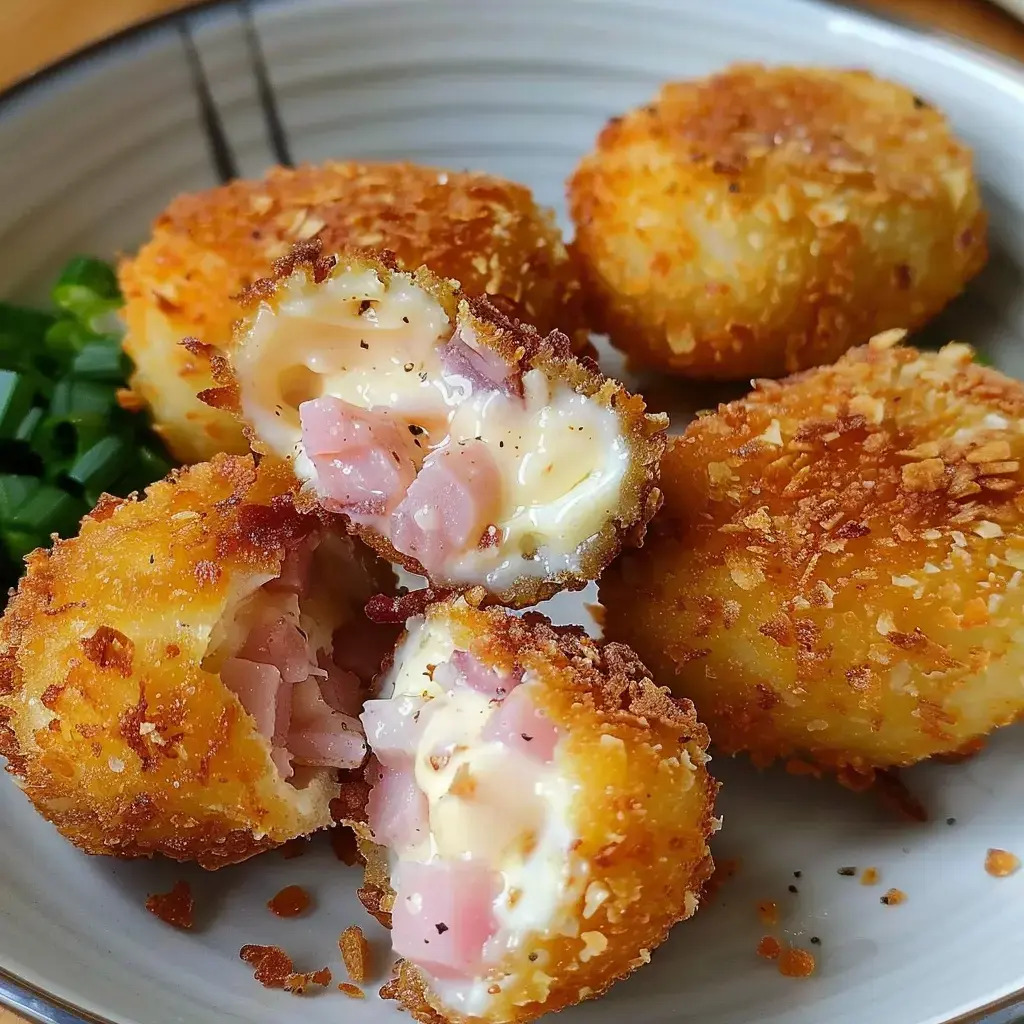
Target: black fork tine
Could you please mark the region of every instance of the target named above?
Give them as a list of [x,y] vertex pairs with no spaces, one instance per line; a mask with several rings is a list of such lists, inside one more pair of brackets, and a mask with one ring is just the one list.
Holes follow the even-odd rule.
[[294,166],[288,140],[267,66],[250,0],[242,0],[241,4],[253,74],[257,84],[257,91],[264,117],[268,141],[277,163],[289,167]]

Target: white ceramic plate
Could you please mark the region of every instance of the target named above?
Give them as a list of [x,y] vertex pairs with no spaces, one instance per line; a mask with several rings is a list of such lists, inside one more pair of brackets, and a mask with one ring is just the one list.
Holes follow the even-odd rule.
[[[514,5],[478,0],[295,0],[246,8],[227,3],[148,27],[80,57],[0,101],[0,294],[40,298],[61,260],[78,250],[110,255],[142,240],[149,220],[175,192],[213,185],[219,176],[196,90],[201,71],[231,152],[219,152],[220,170],[256,174],[286,150],[295,161],[338,156],[397,158],[484,169],[525,181],[543,202],[562,208],[562,182],[607,117],[650,96],[661,79],[703,74],[737,59],[863,66],[900,80],[946,109],[976,152],[994,227],[992,265],[932,331],[935,340],[956,334],[985,348],[1004,369],[1024,376],[1024,71],[996,58],[838,8],[800,0],[519,0]],[[740,872],[693,921],[681,927],[648,967],[607,999],[569,1012],[567,1020],[742,1024],[918,1024],[1015,1017],[1007,1008],[1024,993],[1024,874],[996,881],[982,871],[988,846],[1024,851],[1024,730],[1011,728],[969,765],[916,768],[907,780],[934,816],[931,824],[911,826],[892,821],[874,803],[833,786],[717,761],[725,823],[715,857],[740,859]],[[0,998],[43,1021],[73,1022],[92,1015],[125,1024],[215,1021],[387,1024],[396,1012],[373,998],[358,1004],[333,991],[305,1000],[259,988],[237,954],[244,942],[281,943],[303,969],[337,964],[336,936],[355,921],[371,933],[384,974],[386,937],[357,906],[354,876],[319,843],[302,859],[286,861],[276,854],[210,876],[163,862],[123,863],[80,856],[39,819],[13,785],[2,783],[0,796]],[[809,981],[786,980],[753,952],[762,932],[754,906],[766,898],[779,902],[785,934],[804,945],[815,935],[819,972]],[[193,935],[172,931],[143,910],[144,898],[187,876],[197,891],[200,926]],[[280,922],[264,902],[287,882],[307,885],[318,903],[311,917]],[[882,886],[869,888],[836,873],[844,865],[879,867]],[[584,615],[576,597],[559,599],[554,612],[564,621]],[[885,908],[878,897],[890,885],[908,892],[906,905]],[[267,117],[266,92],[275,95],[280,124]],[[261,89],[260,57],[270,80]]]

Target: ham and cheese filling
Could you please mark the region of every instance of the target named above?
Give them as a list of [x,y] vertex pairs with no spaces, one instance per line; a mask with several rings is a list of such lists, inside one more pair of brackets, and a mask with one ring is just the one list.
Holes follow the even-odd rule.
[[578,928],[574,911],[586,884],[586,867],[574,858],[570,810],[578,787],[559,763],[561,733],[534,702],[540,683],[518,668],[506,674],[488,667],[466,651],[456,649],[448,633],[437,622],[412,623],[382,689],[389,697],[367,701],[361,717],[372,754],[366,773],[372,787],[367,812],[375,840],[389,848],[395,894],[392,939],[395,952],[428,974],[432,988],[447,1008],[465,1015],[480,1015],[511,981],[506,964],[516,952],[530,970],[544,971],[543,954],[530,950],[538,938]]
[[293,457],[297,475],[314,486],[323,505],[386,537],[398,552],[416,560],[428,574],[455,584],[501,590],[522,576],[547,578],[579,570],[581,550],[606,524],[616,511],[629,461],[629,449],[616,412],[539,370],[510,365],[479,341],[471,314],[461,311],[455,327],[440,303],[408,274],[394,274],[386,286],[372,268],[346,270],[317,285],[301,277],[287,282],[275,307],[261,307],[245,343],[233,356],[243,415],[263,442],[281,457]]
[[302,768],[359,768],[366,757],[366,745],[357,716],[369,684],[395,639],[395,629],[368,622],[360,613],[370,586],[359,565],[350,558],[351,540],[319,533],[303,539],[287,552],[278,577],[251,579],[214,630],[204,668],[219,672],[222,682],[235,694],[270,744],[272,760],[282,777],[299,785],[309,775]]

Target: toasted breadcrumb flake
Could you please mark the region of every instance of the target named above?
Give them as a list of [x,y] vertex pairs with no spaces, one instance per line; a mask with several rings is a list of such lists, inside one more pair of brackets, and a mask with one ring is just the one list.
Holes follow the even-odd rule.
[[194,900],[189,883],[183,880],[176,881],[169,893],[150,895],[146,902],[146,909],[169,925],[186,930],[191,929],[194,923]]
[[877,884],[880,876],[877,868],[873,867],[869,867],[864,869],[861,875],[860,882],[862,885],[869,886]]
[[779,940],[772,936],[763,936],[760,941],[757,948],[757,955],[765,959],[772,960],[778,960],[782,951]]
[[803,978],[811,976],[815,972],[816,964],[814,956],[808,951],[796,948],[789,948],[784,950],[779,958],[779,973],[786,977]]
[[883,905],[890,906],[898,905],[906,902],[907,898],[906,894],[901,890],[894,888],[890,888],[880,897],[880,901]]
[[298,885],[290,885],[279,891],[267,904],[268,908],[277,916],[285,918],[295,917],[303,913],[311,905],[311,899],[307,891]]
[[365,999],[365,995],[364,991],[354,984],[345,982],[338,985],[338,990],[351,998],[360,999]]
[[353,982],[364,983],[368,980],[371,970],[369,945],[360,927],[352,925],[346,928],[339,937],[338,943],[342,958],[349,976]]
[[985,863],[985,871],[993,877],[1003,878],[1013,874],[1021,868],[1021,860],[1014,854],[1003,849],[990,848],[987,852]]

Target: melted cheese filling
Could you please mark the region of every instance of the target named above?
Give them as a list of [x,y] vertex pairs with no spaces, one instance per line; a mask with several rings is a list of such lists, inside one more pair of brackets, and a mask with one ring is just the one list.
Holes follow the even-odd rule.
[[[462,686],[446,690],[433,680],[434,667],[449,662],[456,649],[449,634],[435,623],[414,624],[395,656],[395,667],[384,685],[392,699],[428,697],[432,703],[429,719],[419,740],[414,762],[416,783],[427,798],[430,831],[419,844],[391,858],[393,871],[398,860],[481,859],[501,875],[502,889],[493,906],[498,928],[484,948],[485,964],[498,966],[507,954],[523,949],[532,938],[560,933],[576,934],[575,909],[587,884],[585,868],[570,854],[575,837],[570,822],[571,807],[579,786],[558,767],[557,747],[553,762],[541,764],[496,742],[488,742],[480,737],[496,706],[484,695]],[[448,1009],[470,1016],[485,1012],[503,978],[490,975],[468,979],[435,978],[431,985]],[[452,793],[457,778],[468,774],[476,784],[471,800]],[[443,748],[454,749],[448,762],[439,768],[431,753]],[[539,686],[527,673],[520,687]]]
[[[419,432],[415,442],[419,466],[427,455],[468,440],[481,439],[496,463],[502,484],[500,514],[494,519],[500,543],[463,550],[446,563],[444,575],[455,582],[500,589],[521,576],[548,578],[563,572],[579,572],[582,549],[615,514],[630,456],[616,412],[533,369],[523,374],[523,397],[475,387],[466,378],[444,371],[441,355],[453,328],[443,309],[427,292],[397,275],[387,290],[373,271],[353,271],[317,285],[291,285],[276,310],[261,308],[248,339],[234,358],[243,414],[261,439],[278,455],[293,458],[298,477],[315,485],[317,472],[303,448],[298,405],[328,395],[363,409],[388,410],[391,418]],[[386,536],[391,536],[387,515],[364,519]]]

